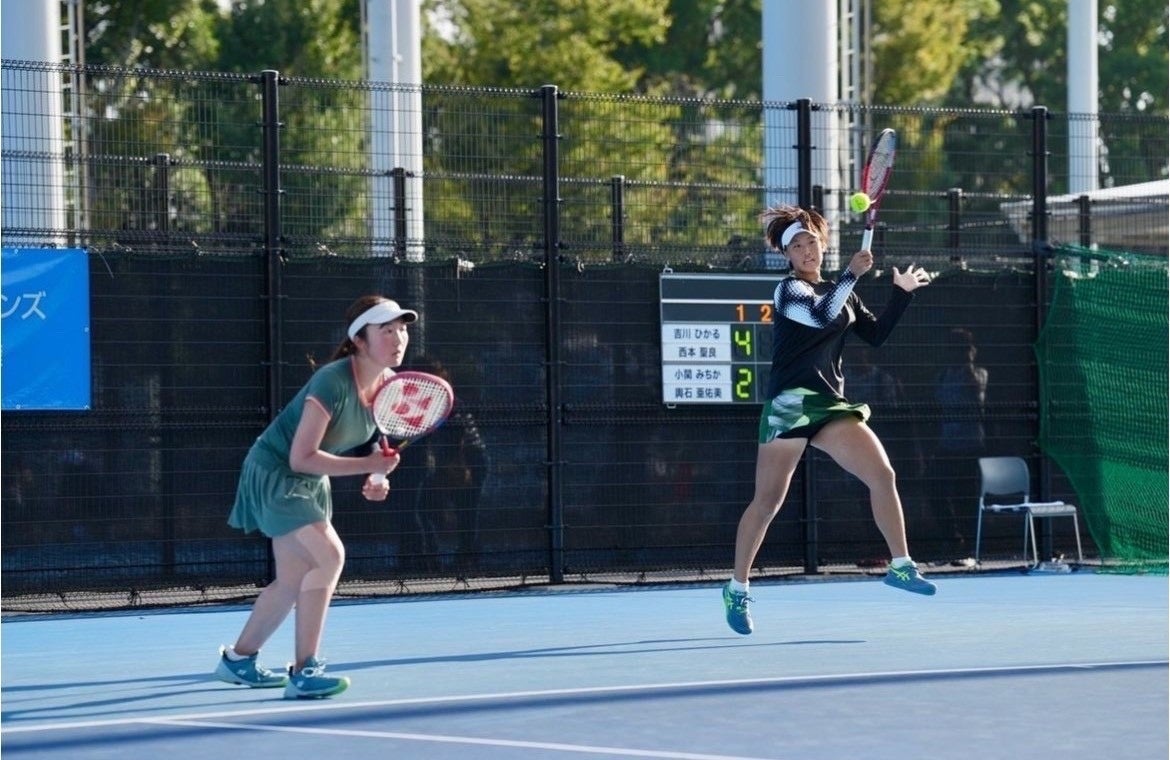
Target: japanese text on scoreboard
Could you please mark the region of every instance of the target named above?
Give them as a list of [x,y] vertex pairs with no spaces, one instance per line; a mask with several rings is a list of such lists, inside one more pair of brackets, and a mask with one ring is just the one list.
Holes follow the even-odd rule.
[[663,404],[695,404],[760,403],[764,400],[772,350],[773,295],[778,279],[775,275],[690,274],[665,272],[660,275],[661,346]]

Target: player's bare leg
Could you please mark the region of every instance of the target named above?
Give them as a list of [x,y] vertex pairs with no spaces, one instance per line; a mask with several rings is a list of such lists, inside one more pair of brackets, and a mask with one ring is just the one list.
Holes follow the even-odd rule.
[[844,470],[857,477],[869,490],[871,506],[875,521],[885,540],[892,557],[908,556],[908,550],[902,506],[896,486],[896,476],[885,449],[870,427],[855,418],[842,418],[829,423],[816,436],[811,445],[829,454]]
[[737,531],[733,579],[722,589],[727,622],[735,632],[746,635],[752,633],[753,625],[748,605],[751,600],[747,591],[750,571],[770,524],[780,509],[786,496],[793,474],[807,443],[805,439],[778,439],[758,447],[754,496],[741,517]]
[[814,437],[813,445],[829,454],[840,466],[863,482],[869,488],[871,507],[875,521],[886,542],[892,558],[885,582],[889,585],[923,595],[933,595],[937,589],[934,585],[922,578],[910,557],[906,536],[904,515],[896,484],[896,476],[883,445],[867,424],[855,419],[843,418],[829,423]]
[[768,528],[780,509],[786,496],[793,474],[807,443],[806,439],[778,439],[758,447],[753,498],[741,517],[737,531],[734,572],[734,577],[741,582],[747,582],[752,565],[765,537]]
[[323,522],[303,527],[292,534],[297,545],[295,550],[302,561],[308,564],[310,568],[301,581],[296,603],[295,630],[296,668],[300,668],[308,658],[318,654],[329,604],[343,568],[345,555],[341,540],[332,526]]

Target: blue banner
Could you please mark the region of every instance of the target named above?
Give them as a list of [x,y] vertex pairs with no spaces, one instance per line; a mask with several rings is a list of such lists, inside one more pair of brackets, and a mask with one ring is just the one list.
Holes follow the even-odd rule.
[[91,406],[91,367],[88,253],[81,249],[3,248],[0,254],[0,379],[0,408],[5,411],[26,410],[88,410]]

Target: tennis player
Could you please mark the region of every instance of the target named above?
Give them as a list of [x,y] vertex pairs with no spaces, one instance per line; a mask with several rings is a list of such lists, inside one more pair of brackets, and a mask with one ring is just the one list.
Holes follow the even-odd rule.
[[734,575],[722,590],[727,622],[736,633],[750,634],[754,628],[749,608],[749,573],[767,530],[784,502],[794,470],[809,444],[825,452],[868,487],[873,515],[893,557],[884,581],[891,586],[920,594],[933,595],[937,587],[922,577],[908,552],[903,513],[892,466],[881,442],[866,423],[871,411],[865,403],[851,404],[846,398],[841,366],[842,345],[850,332],[874,347],[882,345],[909,304],[914,290],[930,282],[926,271],[911,265],[904,273],[893,268],[893,290],[883,314],[875,318],[853,291],[858,279],[873,267],[872,251],[858,250],[837,282],[821,278],[821,270],[830,228],[820,214],[790,206],[775,206],[761,214],[767,243],[787,256],[792,272],[779,282],[774,294],[774,345],[769,388],[760,419],[754,497],[741,517],[736,538]]
[[[327,611],[344,564],[344,547],[331,522],[332,508],[330,476],[367,475],[361,494],[370,501],[386,500],[389,490],[388,481],[371,478],[370,473],[389,473],[400,464],[396,453],[388,457],[371,446],[371,453],[355,456],[342,455],[375,439],[376,425],[369,406],[377,392],[403,361],[409,339],[407,324],[417,321],[418,314],[383,296],[364,296],[353,303],[346,312],[347,334],[328,363],[316,370],[308,382],[256,440],[244,461],[229,524],[248,533],[258,530],[271,539],[277,577],[260,594],[234,646],[222,648],[214,676],[222,681],[258,688],[284,687],[285,698],[324,698],[340,693],[349,687],[349,678],[325,675],[325,663],[318,656]],[[259,651],[295,606],[295,661],[285,673],[274,673],[258,664]]]

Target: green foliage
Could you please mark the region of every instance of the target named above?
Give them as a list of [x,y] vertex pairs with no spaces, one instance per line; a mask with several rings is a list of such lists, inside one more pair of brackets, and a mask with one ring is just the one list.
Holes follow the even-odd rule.
[[287,76],[356,80],[361,78],[363,71],[359,0],[266,0],[262,2],[234,2],[229,16],[222,19],[218,27],[218,36],[222,43],[214,69],[248,73],[272,68]]
[[669,26],[664,40],[656,40],[651,44],[631,45],[617,51],[617,57],[628,69],[641,68],[642,74],[637,90],[646,94],[679,97],[758,99],[762,92],[761,0],[671,0],[667,14]]
[[1168,33],[1170,26],[1170,11],[1165,0],[1126,0],[1115,2],[1102,2],[1103,43],[1100,52],[1100,106],[1102,111],[1131,112],[1166,115],[1170,106],[1167,102],[1170,64]]
[[219,16],[219,10],[214,0],[113,0],[109,2],[85,4],[86,62],[117,66],[181,70],[205,70],[218,54],[220,42],[216,35],[216,22]]
[[[615,175],[626,178],[625,240],[643,246],[717,246],[740,230],[754,230],[755,195],[762,150],[761,91],[761,0],[422,0],[427,241],[466,247],[491,239],[523,251],[540,245],[542,148],[540,86],[553,83],[560,89],[563,234],[581,250],[605,249],[611,220],[602,216]],[[366,118],[377,96],[362,80],[361,0],[234,0],[225,12],[216,0],[107,0],[87,7],[87,62],[112,66],[251,74],[274,68],[286,79],[281,91],[283,183],[288,235],[302,241],[363,240],[371,203]],[[960,187],[993,215],[999,196],[1029,193],[1028,121],[1010,112],[1039,103],[1058,113],[1065,104],[1067,0],[873,0],[874,117],[898,128],[903,142],[899,191],[918,194],[913,211],[924,224],[941,213],[941,188]],[[152,224],[141,209],[151,202],[152,155],[166,151],[177,164],[170,178],[176,224],[243,233],[256,227],[260,135],[258,86],[237,79],[221,90],[200,82],[170,93],[171,79],[137,77],[131,71],[94,80],[90,154],[129,156],[142,163],[123,175],[103,163],[93,169],[104,190],[92,205],[116,229]],[[1167,9],[1163,0],[1101,0],[1100,110],[1164,116],[1167,111]],[[1154,119],[1150,128],[1101,133],[1110,151],[1107,179],[1119,183],[1165,174],[1167,152],[1164,120]],[[979,104],[1005,109],[976,117],[960,110]],[[216,163],[238,164],[233,173],[213,168]],[[934,109],[912,113],[898,108],[910,105]]]
[[962,66],[976,53],[977,49],[964,45],[971,20],[992,9],[995,0],[934,0],[926,4],[915,0],[885,0],[873,4],[874,27],[872,33],[874,82],[873,87],[873,103],[888,105],[938,105],[949,90]]
[[638,80],[638,69],[624,67],[613,55],[622,46],[661,43],[667,32],[666,0],[531,0],[517,3],[510,0],[425,0],[423,7],[428,29],[423,39],[424,81],[444,84],[533,87],[554,83],[562,89],[612,93],[632,91]]
[[[1025,108],[1042,104],[1057,112],[1067,109],[1067,0],[995,0],[996,11],[973,18],[968,39],[977,40],[982,54],[969,59],[960,77],[961,87],[956,89],[955,98],[966,104],[977,102],[1005,108]],[[1107,113],[1124,112],[1166,115],[1168,75],[1168,7],[1164,0],[1099,0],[1099,47],[1098,51],[1099,111]]]

